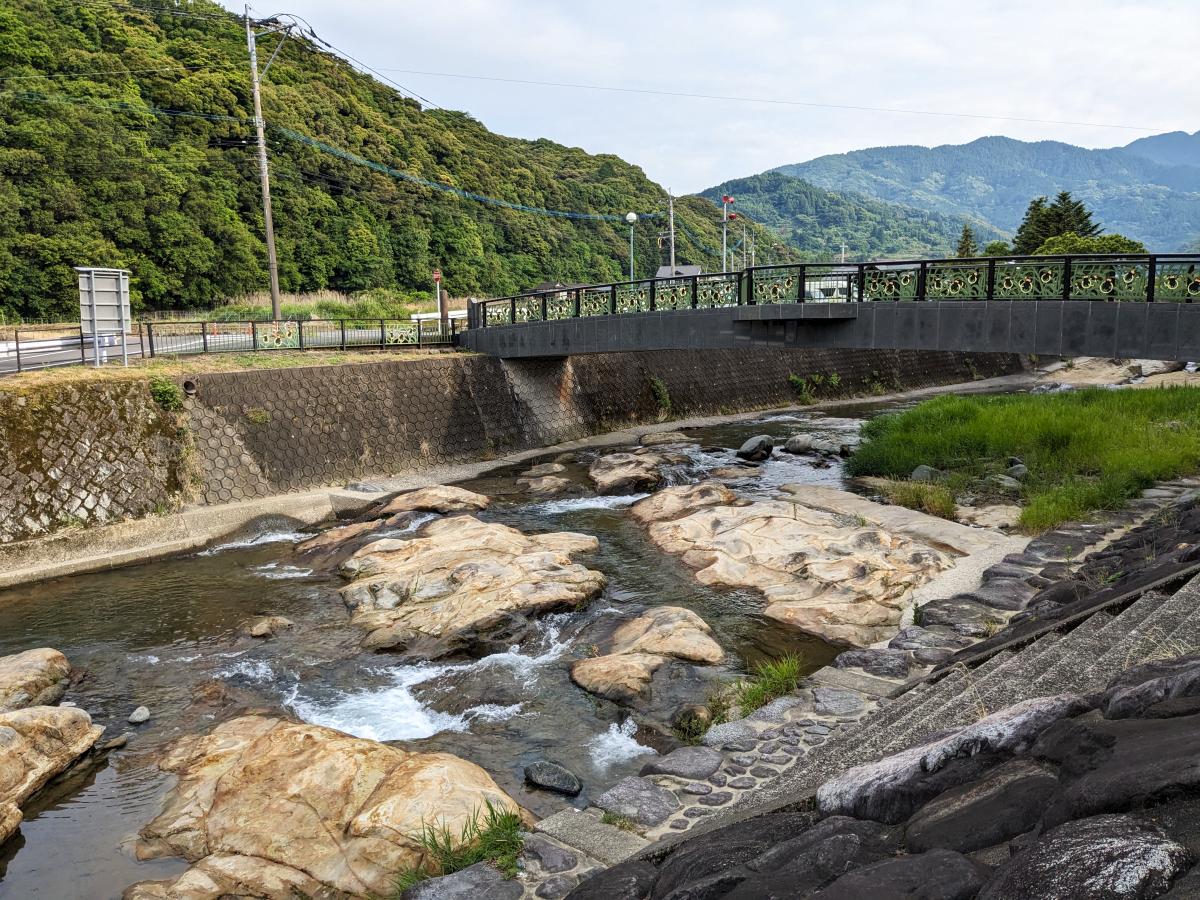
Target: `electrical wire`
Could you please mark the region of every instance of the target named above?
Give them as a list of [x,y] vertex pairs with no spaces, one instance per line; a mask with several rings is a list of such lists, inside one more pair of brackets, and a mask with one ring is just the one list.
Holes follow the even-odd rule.
[[1104,128],[1156,132],[1163,129],[1135,125],[1047,119],[979,113],[954,112],[847,104],[840,104],[779,98],[708,94],[693,92],[567,82],[545,81],[504,77],[393,68],[385,71],[423,76],[462,79],[534,86],[635,94],[715,101],[763,104],[841,110],[891,113],[937,117],[1007,121],[1038,124]]

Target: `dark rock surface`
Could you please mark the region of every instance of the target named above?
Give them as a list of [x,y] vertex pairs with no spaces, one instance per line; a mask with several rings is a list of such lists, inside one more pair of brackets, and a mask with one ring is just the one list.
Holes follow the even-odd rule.
[[886,678],[905,678],[909,674],[910,660],[906,653],[901,650],[883,649],[857,649],[841,653],[834,660],[833,665],[838,668],[860,668],[868,674]]
[[498,870],[483,861],[450,875],[430,879],[422,882],[403,893],[404,900],[517,900],[524,894],[520,882],[506,879]]
[[648,862],[634,859],[626,861],[606,870],[601,871],[583,881],[577,888],[568,895],[573,900],[644,900],[658,873],[657,867]]
[[544,760],[540,760],[525,767],[524,772],[525,781],[532,786],[569,796],[576,796],[582,791],[582,782],[569,770],[558,764]]
[[642,776],[658,774],[669,775],[687,779],[698,780],[706,779],[718,770],[724,760],[723,754],[707,747],[691,746],[678,749],[666,755],[655,759],[643,766],[640,772]]
[[749,438],[736,452],[737,457],[751,461],[762,461],[770,457],[774,447],[773,439],[765,434]]
[[1167,889],[1174,878],[1191,866],[1194,860],[1191,854],[1156,826],[1126,815],[1102,815],[1068,823],[1050,831],[1000,869],[979,894],[980,900],[1017,900],[1021,898],[1086,898],[1092,900],[1138,900],[1160,896]]
[[947,850],[934,850],[921,854],[889,859],[852,870],[812,896],[824,900],[881,900],[885,898],[927,898],[941,900],[971,900],[988,878],[990,870],[959,853]]
[[632,776],[623,779],[595,800],[595,805],[605,811],[628,818],[641,825],[654,826],[663,822],[680,806],[679,802],[673,793],[643,778]]
[[1167,700],[1200,696],[1200,656],[1190,655],[1172,659],[1153,661],[1127,670],[1115,679],[1098,698],[1098,705],[1106,718],[1115,719],[1138,715],[1148,708]]

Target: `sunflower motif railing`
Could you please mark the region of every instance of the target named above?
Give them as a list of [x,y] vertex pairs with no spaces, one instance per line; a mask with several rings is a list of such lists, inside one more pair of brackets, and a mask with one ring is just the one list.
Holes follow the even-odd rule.
[[1067,300],[1138,302],[1200,302],[1200,254],[1134,255],[1130,254],[895,261],[860,263],[811,263],[754,267],[740,271],[577,287],[566,290],[481,301],[472,305],[469,315],[473,328],[585,316],[788,303],[888,301]]

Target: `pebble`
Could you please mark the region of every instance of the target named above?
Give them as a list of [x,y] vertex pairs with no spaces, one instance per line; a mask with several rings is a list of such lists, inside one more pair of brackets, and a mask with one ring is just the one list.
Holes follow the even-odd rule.
[[786,736],[779,739],[780,744],[785,748],[788,747],[794,747],[798,745],[800,739],[795,736]]
[[733,798],[733,794],[728,791],[721,791],[697,798],[699,803],[706,806],[718,806],[726,804]]
[[[776,765],[784,765],[790,762],[788,755],[781,753],[777,754],[762,755],[761,762]],[[813,743],[819,740],[823,741],[823,738],[813,738],[808,742]]]
[[669,828],[680,831],[685,830],[689,827],[690,823],[685,819],[674,819],[669,824]]
[[707,784],[696,782],[685,785],[682,790],[687,794],[700,795],[705,795],[712,792],[712,787]]
[[699,807],[691,807],[686,809],[685,808],[683,815],[688,818],[693,819],[701,818],[711,814],[712,810]]
[[732,765],[726,765],[723,771],[726,775],[742,775],[746,773],[747,767]]
[[127,721],[131,724],[140,724],[144,723],[150,719],[150,710],[145,706],[139,706],[130,714]]
[[730,762],[734,765],[742,767],[748,767],[752,765],[756,762],[756,759],[753,755],[745,754],[735,755],[730,757]]
[[708,778],[709,783],[717,787],[724,787],[727,782],[727,778],[726,774],[716,773]]
[[721,749],[727,752],[742,753],[754,750],[757,744],[754,740],[741,740],[739,741],[733,741],[725,744]]
[[776,752],[779,748],[780,744],[776,741],[771,741],[766,743],[765,743],[759,747],[759,752],[767,754]]
[[821,725],[814,725],[805,728],[805,734],[825,736],[829,734],[831,729],[829,727]]
[[753,788],[757,783],[757,779],[747,775],[738,777],[733,779],[729,782],[729,787],[741,790]]
[[756,766],[750,770],[750,774],[757,778],[770,778],[778,774],[776,770],[766,766]]

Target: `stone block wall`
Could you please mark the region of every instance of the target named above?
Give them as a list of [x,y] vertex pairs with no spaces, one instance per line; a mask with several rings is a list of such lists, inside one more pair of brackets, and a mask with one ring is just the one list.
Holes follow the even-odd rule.
[[69,525],[98,525],[175,508],[184,496],[189,482],[190,438],[173,413],[163,411],[152,399],[147,380],[49,386],[21,391],[0,391],[0,544],[35,536]]

